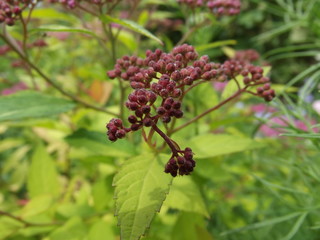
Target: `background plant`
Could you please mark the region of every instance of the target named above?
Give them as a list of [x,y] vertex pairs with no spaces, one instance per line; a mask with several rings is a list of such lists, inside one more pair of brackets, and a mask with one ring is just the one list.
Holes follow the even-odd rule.
[[[318,117],[317,108],[319,71],[318,56],[319,2],[310,0],[288,1],[241,1],[241,14],[234,16],[217,16],[204,5],[192,8],[176,1],[124,1],[40,1],[30,6],[29,2],[8,1],[11,12],[19,4],[20,10],[12,14],[7,22],[1,24],[0,69],[1,88],[0,107],[0,168],[1,174],[0,215],[0,239],[117,239],[121,235],[123,239],[136,239],[147,230],[146,239],[315,239],[319,234],[317,180],[319,180]],[[173,138],[182,148],[191,147],[198,164],[191,175],[173,179],[163,172],[169,156],[165,147],[156,158],[141,134],[129,134],[127,138],[112,143],[106,140],[105,125],[111,119],[130,115],[124,104],[131,88],[127,81],[110,80],[105,71],[112,70],[117,58],[127,55],[143,58],[147,49],[161,48],[163,52],[170,52],[174,46],[186,43],[193,45],[200,56],[208,54],[212,62],[222,62],[241,54],[237,50],[253,48],[259,51],[262,57],[253,54],[256,65],[266,65],[263,72],[270,73],[278,98],[268,106],[250,93],[238,100],[237,104],[227,104],[189,126],[174,133]],[[236,81],[230,81],[227,85],[216,82],[211,88],[209,83],[195,87],[183,99],[184,117],[176,120],[176,126],[182,125],[232,95],[237,89]],[[161,146],[162,138],[154,134],[153,139]],[[116,196],[116,218],[113,216]],[[237,80],[242,83],[243,78],[238,75]],[[160,214],[154,214],[161,207]]]

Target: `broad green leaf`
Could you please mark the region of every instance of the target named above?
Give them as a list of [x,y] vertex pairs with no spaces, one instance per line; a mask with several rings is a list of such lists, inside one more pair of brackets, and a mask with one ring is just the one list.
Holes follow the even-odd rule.
[[[172,240],[210,240],[212,239],[208,238],[208,234],[204,235],[205,234],[199,234],[199,227],[205,226],[205,224],[202,216],[194,213],[186,212],[181,212],[179,217],[174,225],[171,237]],[[201,237],[205,237],[206,238],[201,238]]]
[[89,205],[85,204],[79,205],[72,202],[68,202],[66,203],[62,203],[57,206],[57,213],[62,216],[66,218],[77,217],[82,217],[84,218],[92,216],[95,212]]
[[102,210],[109,204],[112,199],[112,194],[110,189],[107,188],[111,188],[111,186],[106,184],[107,183],[105,179],[103,179],[105,178],[101,179],[94,184],[92,188],[92,195],[94,203],[94,206],[97,211],[101,211]]
[[164,173],[164,166],[170,157],[166,155],[160,155],[156,156],[151,153],[149,154],[141,155],[126,161],[119,172],[114,179],[116,206],[116,214],[118,217],[118,224],[120,227],[122,240],[137,240],[143,235],[150,224],[156,212],[160,211],[161,206],[169,190],[169,184],[171,183],[172,177]]
[[109,224],[102,220],[97,222],[90,228],[88,236],[88,240],[101,240],[108,239],[113,240],[115,237],[112,228]]
[[41,142],[36,147],[31,160],[31,164],[28,176],[28,180],[27,185],[30,197],[33,198],[37,196],[47,194],[52,196],[56,196],[59,192],[59,185],[57,171],[54,163],[50,156]]
[[10,218],[4,217],[3,216],[0,220],[0,239],[7,239],[8,236],[10,236],[16,232],[20,229],[24,227],[24,226],[22,223]]
[[[60,11],[58,11],[54,8],[35,8],[32,12],[32,18],[35,19],[52,20],[64,20],[70,22],[75,22],[76,20],[76,18],[71,14],[66,14]],[[23,11],[22,13],[23,17],[27,17],[29,13],[28,11]]]
[[[18,236],[22,235],[28,237],[38,235],[42,235],[47,234],[52,231],[56,228],[60,226],[59,225],[51,224],[54,221],[50,215],[52,215],[51,214],[50,210],[48,214],[48,212],[43,214],[35,215],[37,216],[26,217],[25,220],[31,223],[42,224],[44,224],[44,225],[41,226],[41,225],[30,226],[26,228],[19,229]],[[45,224],[48,224],[49,225],[45,225]],[[37,207],[35,206],[34,206],[35,208]]]
[[95,33],[87,29],[81,28],[75,28],[59,25],[44,25],[37,28],[30,29],[29,33],[45,32],[66,32],[77,33],[81,33],[93,36],[94,37],[98,37]]
[[66,138],[67,142],[73,147],[75,148],[74,157],[82,157],[102,155],[102,156],[119,157],[128,157],[136,155],[137,151],[136,147],[128,141],[126,139],[122,139],[116,142],[112,142],[108,140],[105,134],[99,132],[84,130],[86,129],[80,129],[74,133]]
[[208,230],[201,226],[196,225],[196,230],[197,236],[199,240],[214,240],[214,239],[208,231]]
[[44,212],[49,209],[52,205],[53,204],[53,200],[52,196],[48,195],[40,195],[42,196],[37,196],[30,200],[27,204],[23,209],[22,212],[22,216],[24,217],[28,217],[37,215]]
[[74,108],[75,104],[71,102],[64,99],[45,95],[41,93],[32,91],[22,91],[11,95],[0,97],[0,121],[17,120],[28,118],[43,117],[47,117],[59,114],[70,110]]
[[195,159],[200,158],[206,158],[238,152],[249,150],[257,148],[263,147],[263,144],[255,141],[249,138],[231,135],[221,134],[204,134],[206,135],[201,135],[191,139],[189,142],[192,149],[195,154]]
[[102,21],[107,23],[111,22],[116,23],[127,28],[143,35],[158,42],[159,44],[163,45],[163,43],[160,39],[155,36],[150,32],[140,25],[135,22],[131,21],[132,20],[114,18],[110,16],[106,15],[104,15],[100,17]]
[[222,50],[226,56],[230,58],[234,58],[235,54],[236,54],[236,50],[232,49],[234,48],[226,47],[222,47]]
[[206,206],[199,190],[197,186],[190,177],[181,177],[179,178],[175,178],[170,189],[170,193],[165,200],[164,205],[173,208],[185,211],[195,212],[209,218],[209,214],[207,210]]
[[70,219],[61,227],[52,232],[50,236],[49,237],[50,240],[63,240],[61,239],[70,240],[83,240],[87,233],[87,227],[79,217],[75,217]]
[[[237,41],[235,40],[225,40],[221,41],[218,41],[207,44],[200,45],[195,47],[196,50],[199,51],[205,51],[209,49],[220,47],[222,47],[226,45],[233,45],[237,44]],[[225,48],[224,50],[228,52]],[[233,53],[232,55],[234,55]]]

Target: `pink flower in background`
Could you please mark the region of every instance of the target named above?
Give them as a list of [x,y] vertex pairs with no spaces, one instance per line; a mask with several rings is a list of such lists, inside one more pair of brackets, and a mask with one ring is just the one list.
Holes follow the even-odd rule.
[[277,111],[277,109],[268,105],[262,103],[260,104],[256,104],[251,106],[251,110],[256,113],[272,113]]
[[[273,137],[277,137],[280,135],[279,134],[287,132],[284,128],[288,127],[290,122],[287,117],[283,116],[279,116],[281,117],[271,117],[266,124],[261,125],[260,129],[259,127],[259,132],[263,134],[264,136]],[[262,103],[263,104],[257,104],[252,106],[251,109],[255,114],[258,117],[270,117],[271,114],[277,111],[277,109],[276,108]],[[293,122],[294,127],[300,130],[307,132],[311,129],[306,125],[304,121],[298,120],[294,120],[294,124]],[[313,125],[317,122],[313,119],[306,119],[309,121],[310,125]],[[315,133],[319,132],[319,129],[315,128],[312,129]],[[320,101],[319,104],[320,106]]]
[[9,88],[4,89],[1,91],[1,95],[9,95],[14,93],[20,91],[28,89],[27,85],[25,83],[21,82],[18,83]]
[[312,103],[312,107],[320,116],[320,100],[317,100]]
[[229,82],[214,82],[213,85],[214,89],[218,91],[218,92],[222,92],[228,83]]
[[[280,135],[279,134],[287,132],[284,128],[289,126],[288,123],[289,123],[288,119],[284,116],[282,117],[274,117],[269,120],[268,123],[262,125],[259,129],[260,132],[264,135],[270,137],[277,137]],[[294,127],[298,129],[306,132],[310,130],[309,129],[307,125],[303,121],[299,120],[294,120]],[[309,120],[311,126],[312,125],[316,124],[316,122],[313,118]],[[319,129],[315,128],[311,130],[315,133],[319,132]]]

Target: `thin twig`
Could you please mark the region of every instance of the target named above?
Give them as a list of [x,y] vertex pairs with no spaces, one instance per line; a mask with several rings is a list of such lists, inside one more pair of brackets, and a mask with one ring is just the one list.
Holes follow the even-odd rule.
[[16,216],[13,215],[7,212],[3,211],[0,210],[0,215],[10,218],[19,222],[23,224],[24,226],[25,227],[40,226],[38,227],[43,226],[41,227],[48,226],[60,225],[63,224],[59,222],[45,223],[32,223],[25,220],[20,217]]
[[73,95],[67,92],[59,86],[56,82],[51,79],[46,75],[35,65],[15,47],[13,43],[2,34],[0,34],[0,37],[18,54],[20,58],[24,61],[42,77],[47,83],[51,85],[62,94],[73,100],[73,101],[82,105],[88,108],[92,109],[112,115],[118,117],[119,115],[110,111],[106,110],[105,109],[91,104],[84,101],[76,96]]
[[238,91],[234,94],[228,98],[224,100],[215,106],[205,111],[199,115],[191,119],[185,123],[178,127],[174,129],[170,132],[170,134],[174,133],[191,124],[201,118],[213,111],[216,110],[225,104],[229,102],[238,96],[242,93],[246,91],[246,88],[238,90]]

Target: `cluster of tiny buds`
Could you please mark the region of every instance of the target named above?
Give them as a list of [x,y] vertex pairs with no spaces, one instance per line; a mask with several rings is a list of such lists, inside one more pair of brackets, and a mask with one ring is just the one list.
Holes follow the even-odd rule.
[[[108,77],[112,79],[118,78],[122,81],[128,82],[133,90],[129,95],[125,105],[129,110],[133,112],[128,118],[128,122],[131,124],[129,128],[125,128],[119,119],[112,119],[107,126],[108,130],[107,135],[112,142],[124,137],[127,132],[136,131],[144,127],[150,127],[163,138],[171,149],[173,155],[166,166],[165,171],[173,176],[190,174],[195,165],[192,151],[188,148],[183,151],[175,149],[177,145],[172,143],[169,137],[164,134],[157,126],[159,120],[166,124],[171,122],[172,118],[179,118],[183,117],[182,104],[183,96],[191,89],[202,82],[211,81],[225,81],[229,79],[235,79],[239,75],[243,75],[244,86],[242,87],[238,83],[239,91],[246,92],[262,97],[267,101],[271,101],[275,96],[274,92],[270,87],[269,78],[263,76],[263,69],[250,63],[240,55],[236,58],[225,61],[223,64],[210,62],[208,55],[199,57],[193,46],[185,44],[173,48],[172,52],[166,53],[159,49],[153,51],[147,50],[145,58],[133,56],[125,56],[117,60],[113,70],[107,72]],[[259,85],[264,85],[258,88],[256,93],[249,89]]]
[[131,123],[131,127],[129,128],[133,131],[138,131],[142,126],[149,127],[153,124],[156,118],[155,117],[151,117],[150,112],[151,112],[151,108],[156,100],[157,99],[157,95],[153,92],[149,90],[143,89],[137,89],[128,96],[128,101],[126,102],[126,106],[129,110],[134,111],[134,115],[130,115],[128,118],[129,123]]
[[241,4],[240,0],[211,0],[207,2],[208,9],[209,7],[213,13],[219,16],[225,15],[229,16],[236,15],[240,13]]
[[246,63],[251,63],[258,60],[260,57],[260,55],[256,50],[252,49],[248,49],[246,50],[242,50],[236,51],[234,58],[235,59],[241,61],[248,62]]
[[115,140],[120,139],[124,138],[127,132],[132,131],[129,129],[124,127],[121,119],[118,119],[114,118],[110,120],[110,121],[106,126],[108,130],[107,132],[108,138],[111,141],[117,141]]
[[240,0],[177,0],[178,4],[179,3],[185,4],[192,8],[200,7],[204,7],[206,6],[214,15],[219,16],[227,15],[228,16],[236,15],[240,13],[241,4]]
[[272,101],[273,99],[276,95],[275,96],[275,91],[272,89],[271,88],[270,83],[265,83],[262,87],[258,87],[257,90],[257,95],[263,97],[265,101]]
[[193,158],[193,153],[191,149],[192,148],[185,148],[185,150],[183,151],[179,151],[180,155],[174,156],[172,156],[170,160],[168,162],[165,167],[165,173],[170,173],[174,178],[178,175],[189,175],[193,170],[196,164],[196,163]]
[[0,23],[4,23],[9,26],[13,26],[14,25],[16,20],[18,19],[21,14],[22,11],[30,4],[32,4],[32,0],[0,0]]
[[270,84],[270,80],[268,77],[262,76],[264,71],[262,67],[256,66],[246,63],[246,62],[234,59],[233,59],[226,61],[223,65],[223,70],[226,75],[230,78],[234,78],[238,75],[241,74],[243,77],[243,82],[246,87],[249,87],[256,86],[264,84],[262,87],[258,87],[255,94],[254,95],[261,97],[266,101],[272,101],[275,96],[275,91],[271,88]]

